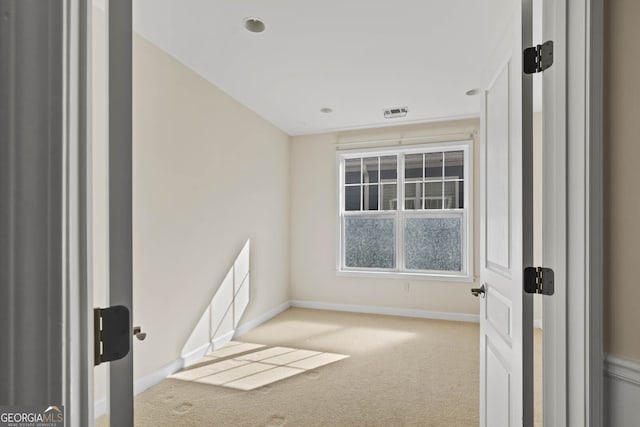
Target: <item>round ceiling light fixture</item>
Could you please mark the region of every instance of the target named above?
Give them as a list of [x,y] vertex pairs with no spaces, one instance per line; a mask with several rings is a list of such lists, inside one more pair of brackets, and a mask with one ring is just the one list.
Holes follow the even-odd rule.
[[465,94],[468,96],[473,96],[477,95],[481,93],[481,90],[477,88],[473,88],[475,89],[468,90]]
[[320,109],[320,112],[327,114],[332,113],[333,111],[332,109],[327,107],[324,107]]
[[265,23],[260,19],[256,17],[248,17],[243,20],[243,24],[246,30],[253,33],[260,33],[265,31],[266,27]]

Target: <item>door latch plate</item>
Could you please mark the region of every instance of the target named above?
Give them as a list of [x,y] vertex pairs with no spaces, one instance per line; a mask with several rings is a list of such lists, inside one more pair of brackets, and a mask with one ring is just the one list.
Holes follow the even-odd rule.
[[106,308],[94,308],[94,365],[96,366],[102,363],[122,359],[129,353],[131,342],[130,311],[127,307],[121,305],[118,305]]

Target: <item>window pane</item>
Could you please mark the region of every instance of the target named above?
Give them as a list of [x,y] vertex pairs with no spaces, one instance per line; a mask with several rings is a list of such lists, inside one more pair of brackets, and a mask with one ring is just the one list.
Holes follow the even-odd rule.
[[422,182],[416,182],[414,183],[405,183],[405,192],[404,197],[406,210],[421,209],[422,207],[421,203],[422,197]]
[[360,202],[361,186],[349,186],[345,188],[345,211],[360,211]]
[[451,209],[464,208],[464,185],[463,181],[454,181],[452,182],[445,182],[444,187],[445,192],[444,201],[444,209]]
[[464,179],[464,151],[453,151],[451,152],[445,152],[445,179]]
[[409,154],[405,156],[405,179],[409,180],[413,180],[417,179],[422,180],[423,176],[422,172],[423,162],[423,154]]
[[364,168],[363,173],[363,183],[378,183],[378,157],[374,157],[372,158],[367,158],[363,159]]
[[442,168],[443,152],[438,152],[436,153],[425,153],[425,179],[442,179]]
[[378,194],[379,185],[368,185],[364,186],[363,199],[363,210],[378,210]]
[[426,182],[424,185],[424,209],[443,209],[442,200],[443,182]]
[[361,183],[361,159],[345,159],[345,184],[354,184]]
[[397,181],[397,156],[385,156],[380,158],[380,173],[382,181]]
[[381,210],[398,210],[397,201],[397,184],[382,184],[382,199]]
[[345,217],[345,267],[368,268],[395,268],[395,218],[365,218],[358,216]]
[[407,269],[417,270],[462,271],[462,215],[453,217],[439,218],[424,217],[420,218],[406,218],[405,223],[405,263]]

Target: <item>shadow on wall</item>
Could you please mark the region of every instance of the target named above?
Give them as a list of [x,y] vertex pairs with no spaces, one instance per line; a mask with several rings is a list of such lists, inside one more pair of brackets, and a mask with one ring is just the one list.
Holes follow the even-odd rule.
[[222,282],[182,349],[181,354],[185,367],[196,362],[209,351],[218,349],[230,341],[233,337],[236,328],[249,302],[250,256],[250,240],[247,240]]

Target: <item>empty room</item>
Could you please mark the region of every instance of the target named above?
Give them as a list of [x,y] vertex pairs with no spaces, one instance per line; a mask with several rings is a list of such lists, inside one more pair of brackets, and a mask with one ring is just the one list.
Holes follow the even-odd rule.
[[[604,48],[611,57],[611,74],[628,67],[620,40],[603,23],[623,18],[625,8],[603,9],[599,0],[536,0],[351,2],[112,0],[46,2],[0,0],[2,22],[2,95],[9,103],[3,152],[2,230],[8,237],[1,254],[7,282],[1,293],[8,345],[1,352],[0,412],[15,423],[31,412],[67,425],[128,426],[563,426],[632,425],[638,391],[637,346],[621,332],[633,317],[624,248],[631,241],[604,206],[623,211],[632,200],[616,188],[632,174],[616,144],[603,156],[603,138],[625,140],[624,103],[602,91],[614,85],[603,72]],[[619,34],[632,39],[631,29],[623,26]]]
[[[285,1],[270,5],[219,3],[134,2],[132,58],[133,135],[132,156],[133,325],[139,325],[145,340],[133,339],[134,418],[139,425],[202,424],[229,425],[478,425],[480,416],[480,299],[480,260],[483,255],[502,274],[499,285],[508,290],[518,251],[508,252],[511,227],[527,227],[508,206],[509,194],[509,132],[525,125],[504,115],[520,87],[514,84],[520,65],[508,58],[515,40],[514,8],[509,1],[496,0],[489,5],[460,1],[425,6],[419,2],[308,6]],[[108,179],[120,166],[108,162],[109,72],[118,57],[114,47],[108,58],[107,12],[96,6],[93,13],[94,307],[108,307],[109,234],[119,225],[106,222],[113,185]],[[490,324],[504,322],[489,339],[526,340],[508,329],[516,327],[501,310],[511,310],[519,293],[502,297]],[[104,364],[95,368],[95,416],[111,417],[107,406],[110,381]],[[481,185],[496,187],[488,197],[486,231],[501,240],[481,255]],[[483,120],[489,123],[497,153],[482,156]],[[528,126],[540,125],[540,96]],[[490,172],[483,179],[481,161]],[[537,149],[541,130],[535,129]]]

